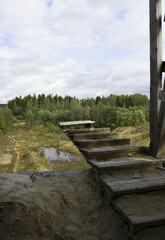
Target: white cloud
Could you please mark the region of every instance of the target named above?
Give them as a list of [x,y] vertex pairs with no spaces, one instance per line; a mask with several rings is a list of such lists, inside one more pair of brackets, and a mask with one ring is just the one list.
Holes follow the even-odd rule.
[[6,0],[0,2],[0,82],[1,86],[0,93],[0,102],[4,102],[18,95],[37,94],[41,93],[50,94],[70,95],[80,97],[94,97],[97,95],[108,95],[112,93],[121,94],[127,94],[137,92],[148,94],[149,90],[149,11],[148,2],[143,0],[132,0],[128,1],[122,0],[76,0],[50,0],[30,0],[26,1],[18,0]]

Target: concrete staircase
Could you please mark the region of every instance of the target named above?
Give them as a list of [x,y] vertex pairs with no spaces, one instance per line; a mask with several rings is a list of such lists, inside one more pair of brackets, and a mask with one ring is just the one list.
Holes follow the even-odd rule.
[[[64,131],[73,142],[84,156],[89,164],[92,166],[102,190],[107,195],[110,202],[114,207],[120,216],[125,227],[128,233],[128,239],[139,239],[141,240],[152,239],[156,230],[157,232],[157,239],[165,239],[165,168],[162,167],[163,160],[159,160],[149,156],[149,148],[130,145],[130,139],[126,138],[119,138],[119,134],[110,132],[110,129],[104,128],[87,128],[83,129],[79,129]],[[150,233],[150,238],[145,238],[149,231]],[[161,232],[158,230],[161,226]]]

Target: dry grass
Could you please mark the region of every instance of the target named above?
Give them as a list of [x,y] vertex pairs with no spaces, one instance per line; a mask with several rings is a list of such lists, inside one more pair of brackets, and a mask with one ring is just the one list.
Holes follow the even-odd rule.
[[[23,123],[18,124],[17,122],[6,134],[6,135],[0,138],[0,173],[12,172],[16,173],[17,172],[32,172],[37,171],[35,172],[46,171],[64,171],[76,169],[85,169],[89,168],[89,166],[75,146],[73,144],[64,134],[61,130],[56,127],[52,129],[43,126],[35,127],[32,129],[26,129]],[[39,152],[41,147],[54,147],[62,151],[71,153],[76,155],[78,159],[71,163],[64,161],[56,161],[54,167],[49,164],[49,160],[44,158]]]
[[130,138],[131,142],[131,145],[142,146],[149,146],[150,139],[149,136],[149,126],[147,123],[147,125],[135,127],[120,127],[114,130],[120,133],[120,137],[123,137]]
[[4,164],[10,164],[12,160],[12,155],[10,154],[2,154],[0,160],[0,164],[6,165]]

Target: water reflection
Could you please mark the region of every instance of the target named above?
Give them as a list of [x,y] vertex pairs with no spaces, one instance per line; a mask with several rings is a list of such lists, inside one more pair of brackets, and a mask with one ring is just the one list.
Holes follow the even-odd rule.
[[49,163],[54,166],[54,162],[58,160],[71,162],[73,163],[76,161],[74,160],[79,160],[77,156],[69,153],[67,152],[60,151],[56,148],[52,147],[50,148],[46,148],[42,147],[41,149],[40,147],[40,152],[44,153],[44,157],[48,159],[49,159]]

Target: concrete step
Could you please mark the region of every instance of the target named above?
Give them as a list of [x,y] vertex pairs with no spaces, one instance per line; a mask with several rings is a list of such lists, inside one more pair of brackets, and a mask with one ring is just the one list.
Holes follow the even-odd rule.
[[114,138],[110,139],[108,138],[106,139],[94,139],[84,140],[80,140],[74,141],[74,144],[79,148],[91,148],[104,147],[108,146],[125,145],[129,145],[130,143],[130,139],[128,138]]
[[111,147],[104,147],[100,148],[86,149],[81,149],[81,151],[85,156],[88,159],[96,159],[100,161],[109,160],[116,157],[116,158],[132,156],[134,157],[134,154],[138,154],[140,157],[140,154],[142,154],[146,155],[146,149],[145,147],[137,146],[115,146]]
[[73,141],[77,140],[88,139],[98,139],[111,138],[115,138],[119,137],[119,134],[115,132],[110,132],[112,133],[94,133],[78,134],[74,134],[70,135],[70,137]]
[[83,129],[70,129],[66,132],[68,132],[68,135],[77,134],[92,133],[110,133],[110,128],[85,128]]
[[161,171],[156,167],[161,166],[162,166],[162,160],[159,160],[151,157],[145,158],[134,158],[130,157],[128,158],[118,158],[112,159],[109,161],[104,161],[88,160],[88,162],[91,166],[95,168],[99,176],[100,175],[108,175],[113,178],[116,177],[120,178],[123,174],[124,176],[124,178],[129,178],[134,175],[135,172],[137,172],[142,175],[144,175],[144,173],[150,173],[154,172],[158,173]]
[[150,178],[145,177],[147,178],[130,179],[124,180],[112,181],[104,179],[103,181],[106,186],[109,190],[112,198],[127,194],[136,193],[136,194],[139,193],[155,191],[162,190],[164,189],[165,191],[165,176],[156,176],[158,177]]
[[[124,221],[128,226],[129,230],[129,235],[130,239],[153,239],[151,235],[151,238],[146,238],[140,237],[142,238],[135,237],[140,234],[139,233],[152,228],[156,229],[156,227],[163,225],[164,225],[165,228],[165,190],[160,190],[162,191],[157,191],[145,193],[134,194],[124,195],[116,199],[113,203],[116,209],[122,217]],[[161,239],[163,240],[165,238],[154,238],[157,239]]]

